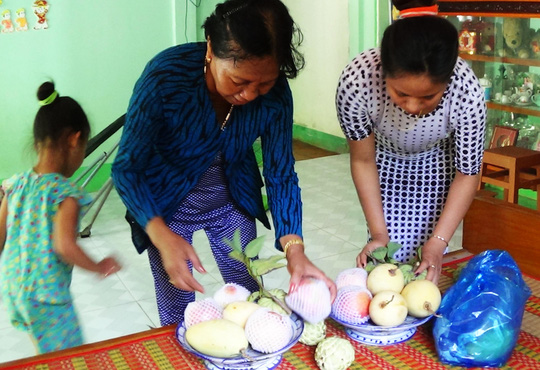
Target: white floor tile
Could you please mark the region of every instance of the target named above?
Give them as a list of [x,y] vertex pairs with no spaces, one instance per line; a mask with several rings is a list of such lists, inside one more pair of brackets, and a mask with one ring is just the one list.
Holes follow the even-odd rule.
[[117,337],[135,333],[147,330],[155,325],[137,302],[131,300],[131,302],[106,308],[89,311],[79,311],[79,316],[84,336],[85,343],[91,343]]
[[[124,220],[125,208],[117,194],[113,191],[91,227],[91,236],[80,240],[81,247],[96,260],[112,254],[120,261],[123,267],[121,271],[105,279],[100,279],[93,274],[79,269],[74,269],[72,291],[87,343],[113,338],[160,326],[155,299],[153,280],[146,254],[139,255],[132,244],[129,226]],[[303,225],[306,253],[310,259],[333,279],[343,270],[355,266],[356,256],[367,241],[367,226],[350,176],[349,156],[344,154],[296,162],[296,166],[302,191],[304,220]],[[16,330],[10,324],[5,307],[0,300],[0,363],[33,355],[35,350],[27,334]],[[222,286],[223,282],[211,253],[206,235],[201,231],[194,234],[193,244],[208,274],[195,273],[195,277],[205,288],[205,294],[197,293],[196,298],[210,297]],[[285,266],[264,276],[264,283],[267,288],[280,288],[287,291],[290,277]],[[260,257],[264,258],[280,252],[275,249],[274,231],[266,229],[258,223],[258,234],[266,236]],[[450,244],[452,250],[461,248],[461,228],[456,233]],[[90,223],[92,212],[82,222],[83,228]]]
[[22,331],[16,330],[11,327],[8,328],[0,329],[0,363],[19,359],[36,355],[37,352],[28,334]]

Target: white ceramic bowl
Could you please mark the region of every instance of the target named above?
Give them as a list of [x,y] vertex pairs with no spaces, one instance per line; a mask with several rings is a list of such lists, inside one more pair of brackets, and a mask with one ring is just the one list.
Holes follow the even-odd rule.
[[400,343],[409,339],[417,332],[417,327],[427,322],[433,316],[431,315],[425,318],[417,318],[410,316],[408,316],[403,324],[396,326],[388,327],[376,325],[370,320],[364,324],[354,324],[342,321],[330,315],[331,318],[345,327],[346,334],[352,339],[363,344],[370,345],[382,346]]
[[235,369],[242,370],[252,369],[255,370],[268,370],[273,369],[278,366],[281,361],[282,354],[287,351],[297,343],[302,334],[304,327],[304,321],[297,315],[293,312],[290,317],[292,322],[293,334],[289,343],[279,350],[275,352],[267,354],[256,351],[249,347],[246,352],[246,357],[240,356],[228,358],[222,358],[210,356],[199,352],[190,346],[187,342],[185,336],[186,329],[184,321],[177,326],[176,333],[177,341],[188,351],[203,359],[205,365],[208,369],[215,370]]

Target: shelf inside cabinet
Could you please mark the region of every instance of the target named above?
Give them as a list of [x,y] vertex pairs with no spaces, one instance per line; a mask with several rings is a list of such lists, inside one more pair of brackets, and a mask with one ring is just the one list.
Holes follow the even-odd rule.
[[490,101],[485,103],[489,109],[493,109],[510,112],[527,115],[540,117],[540,107],[534,105],[523,106],[503,104],[498,103]]
[[528,59],[516,58],[504,57],[492,56],[488,55],[476,54],[460,53],[459,55],[462,59],[474,61],[485,62],[494,62],[510,64],[526,66],[533,66],[540,67],[540,59]]
[[531,18],[536,18],[540,17],[540,2],[536,0],[452,0],[438,0],[439,10],[439,15],[448,15],[452,16],[465,14],[473,16],[496,17],[508,17]]

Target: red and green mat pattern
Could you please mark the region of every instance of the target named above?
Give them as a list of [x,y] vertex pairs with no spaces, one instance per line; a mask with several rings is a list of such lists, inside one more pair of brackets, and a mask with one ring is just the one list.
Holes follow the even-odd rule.
[[[61,369],[185,369],[204,370],[205,366],[197,357],[184,350],[176,340],[173,326],[170,330],[157,333],[149,332],[147,336],[114,344],[103,348],[83,350],[76,355],[63,355],[59,353],[57,357],[45,359],[30,359],[16,361],[12,363],[0,364],[0,369],[34,369],[38,370]],[[349,369],[370,369],[374,370],[389,369],[401,370],[406,369],[416,370],[427,369],[461,369],[460,367],[443,365],[438,359],[431,332],[431,326],[429,321],[421,327],[411,339],[403,343],[383,347],[366,346],[351,340],[356,352],[356,359]],[[516,347],[509,361],[501,369],[514,369],[527,370],[540,369],[540,281],[525,276],[527,283],[534,293],[527,302],[521,333]],[[291,350],[284,354],[283,358],[277,369],[318,369],[314,359],[315,347],[298,343]],[[444,292],[453,282],[453,274],[460,264],[467,262],[462,259],[446,264],[443,268],[443,274],[439,285]],[[340,325],[329,319],[327,323],[327,336],[336,336],[348,338]]]

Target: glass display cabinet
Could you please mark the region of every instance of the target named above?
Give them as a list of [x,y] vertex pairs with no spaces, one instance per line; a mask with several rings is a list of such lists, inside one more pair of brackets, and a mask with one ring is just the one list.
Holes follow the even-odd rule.
[[[484,89],[488,108],[488,114],[486,138],[486,148],[512,144],[529,149],[540,150],[539,134],[540,130],[540,1],[485,1],[439,0],[439,14],[446,17],[455,25],[459,33],[459,41],[460,57],[466,60],[471,65]],[[502,129],[516,134],[503,136],[508,137],[514,142],[496,140]]]

